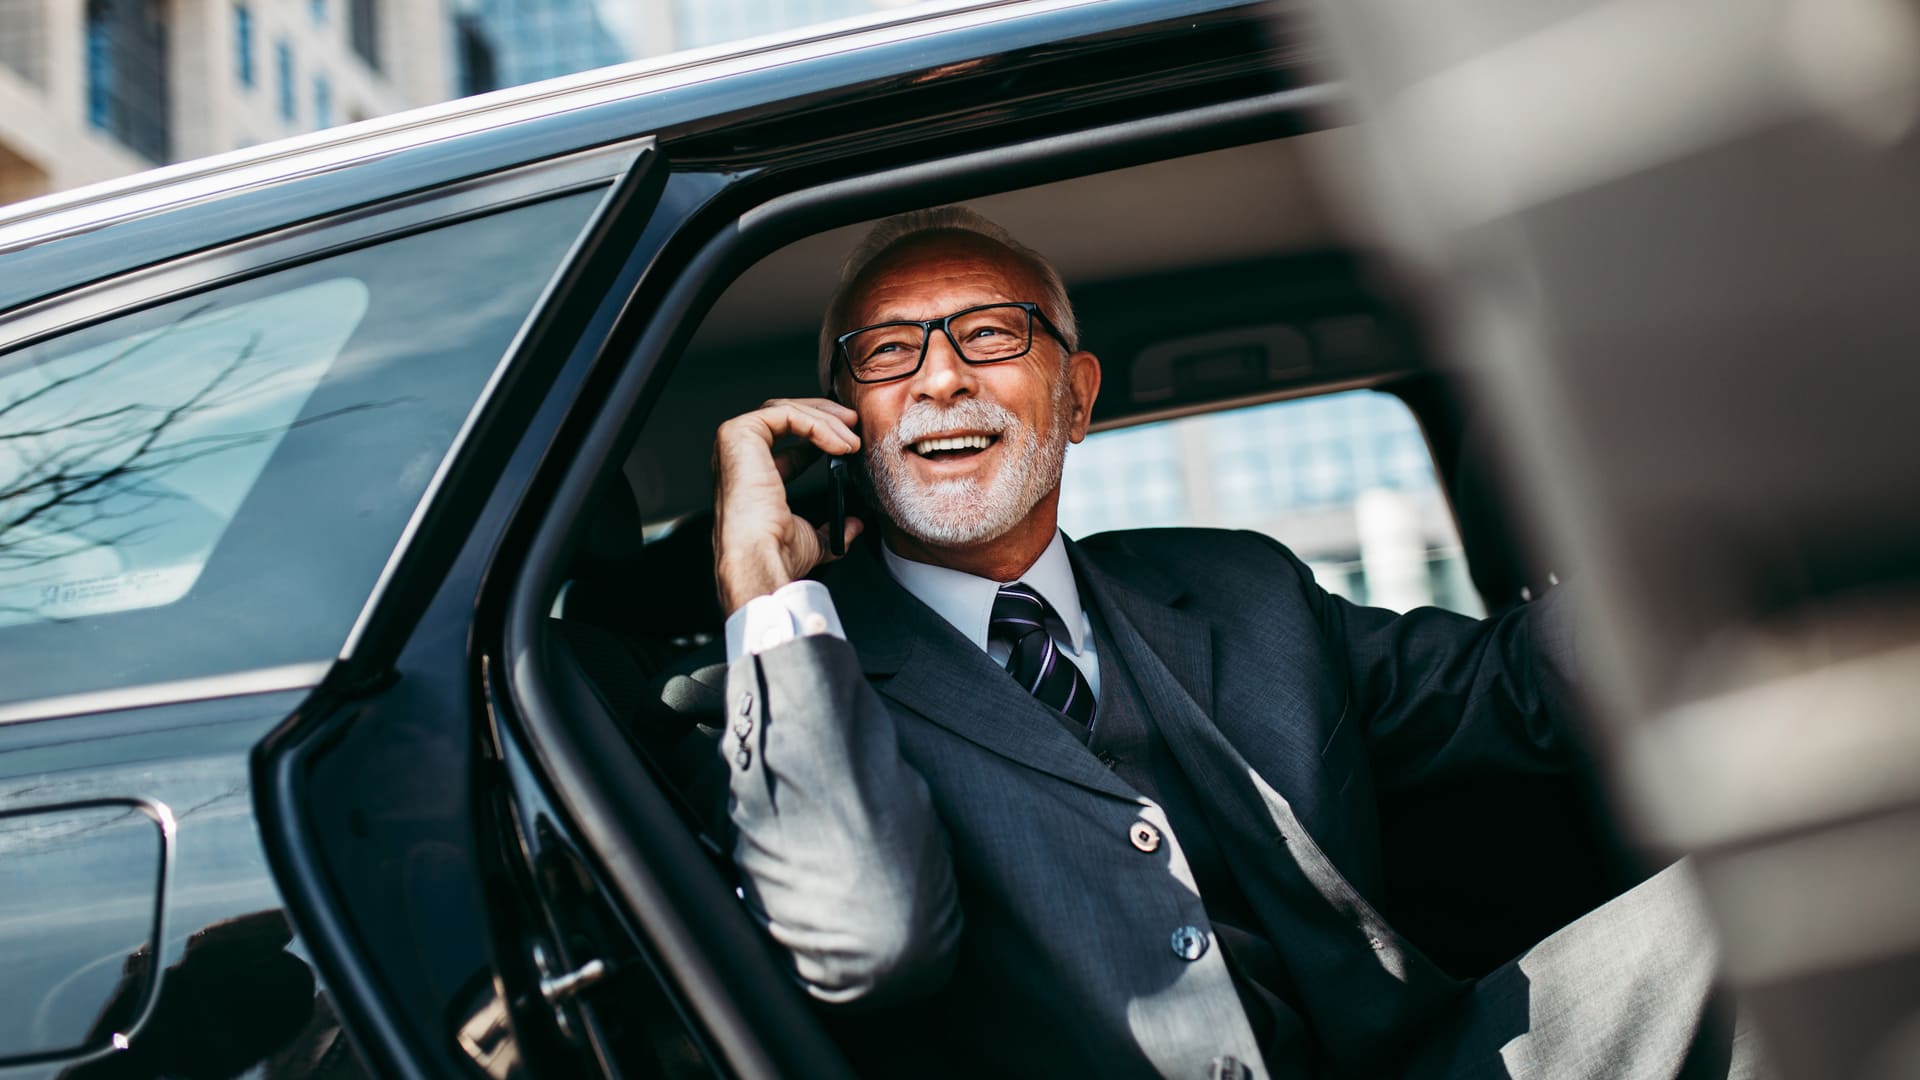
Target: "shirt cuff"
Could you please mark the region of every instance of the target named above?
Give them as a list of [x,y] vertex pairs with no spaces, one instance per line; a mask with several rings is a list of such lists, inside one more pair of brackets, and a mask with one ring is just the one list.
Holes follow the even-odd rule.
[[802,579],[790,583],[767,595],[755,597],[728,617],[725,624],[726,654],[729,665],[744,655],[755,655],[799,636],[826,634],[844,640],[845,634],[827,588],[817,581]]

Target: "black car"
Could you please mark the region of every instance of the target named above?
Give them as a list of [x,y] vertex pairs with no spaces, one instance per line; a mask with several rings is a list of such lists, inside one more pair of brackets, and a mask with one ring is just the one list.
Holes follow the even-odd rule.
[[[493,94],[46,198],[0,215],[0,997],[0,1075],[843,1075],[858,1054],[811,1005],[742,907],[712,811],[718,702],[708,454],[718,421],[773,396],[810,393],[819,307],[853,228],[900,210],[982,199],[1065,269],[1107,377],[1094,422],[1103,430],[1356,389],[1394,399],[1457,519],[1479,609],[1521,604],[1556,580],[1554,559],[1517,540],[1519,513],[1478,413],[1481,383],[1438,357],[1426,311],[1373,262],[1321,163],[1344,152],[1342,97],[1295,6],[1218,0],[1013,0],[914,13],[687,63],[670,58]],[[1645,873],[1584,780],[1442,792],[1384,807],[1396,922],[1453,971],[1478,973]],[[1489,829],[1532,836],[1537,865],[1444,873]],[[795,482],[798,504],[825,507],[818,473]]]

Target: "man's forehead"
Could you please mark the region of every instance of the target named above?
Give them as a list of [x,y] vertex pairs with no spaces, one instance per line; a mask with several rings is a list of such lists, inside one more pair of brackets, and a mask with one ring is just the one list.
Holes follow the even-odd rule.
[[[904,317],[911,313],[903,309],[938,303],[954,295],[969,303],[974,299],[1035,299],[1038,291],[1037,276],[1024,258],[991,238],[968,232],[942,231],[910,236],[884,250],[855,279],[849,314],[859,317]],[[919,313],[923,318],[947,312]]]

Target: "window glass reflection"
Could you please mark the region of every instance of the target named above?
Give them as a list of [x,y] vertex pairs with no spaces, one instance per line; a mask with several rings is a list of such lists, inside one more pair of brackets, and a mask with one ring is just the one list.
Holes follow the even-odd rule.
[[12,478],[0,495],[0,519],[9,523],[0,557],[0,625],[115,612],[172,603],[192,588],[217,540],[365,312],[368,289],[356,279],[334,279],[228,307],[197,306],[176,322],[0,376],[0,401],[9,402],[3,420],[12,437],[0,441],[0,475]]
[[1459,539],[1416,419],[1403,402],[1383,392],[1357,390],[1097,433],[1069,451],[1062,488],[1061,525],[1073,537],[1126,527],[1196,526],[1250,529],[1276,537],[1309,564],[1322,587],[1353,600],[1401,610],[1430,603],[1479,616],[1484,611],[1468,575]]
[[402,237],[138,311],[0,358],[0,702],[321,660],[335,656],[401,533],[486,383],[602,193],[590,190]]

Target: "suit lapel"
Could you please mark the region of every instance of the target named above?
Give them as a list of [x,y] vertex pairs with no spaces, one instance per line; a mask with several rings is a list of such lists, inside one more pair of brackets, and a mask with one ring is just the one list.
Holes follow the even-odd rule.
[[1115,797],[1138,803],[1143,798],[1106,768],[1060,724],[1052,711],[1025,692],[985,652],[903,588],[889,575],[872,545],[862,544],[823,574],[844,627],[868,677],[881,693],[962,737],[1018,763]]
[[[1112,623],[1125,624],[1138,633],[1136,644],[1154,659],[1153,669],[1169,673],[1204,717],[1211,717],[1213,704],[1212,629],[1203,618],[1173,606],[1184,594],[1180,587],[1146,563],[1128,558],[1107,569],[1096,565],[1078,545],[1069,543],[1068,552],[1088,601],[1095,602]],[[1146,692],[1138,657],[1122,642],[1122,659]]]
[[1287,801],[1261,779],[1244,756],[1228,741],[1213,717],[1212,636],[1209,622],[1174,605],[1183,592],[1148,565],[1132,560],[1116,564],[1109,573],[1075,550],[1076,566],[1107,619],[1109,635],[1121,655],[1114,659],[1130,673],[1178,766],[1198,791],[1211,795],[1201,800],[1203,812],[1223,838],[1265,839],[1300,828]]

